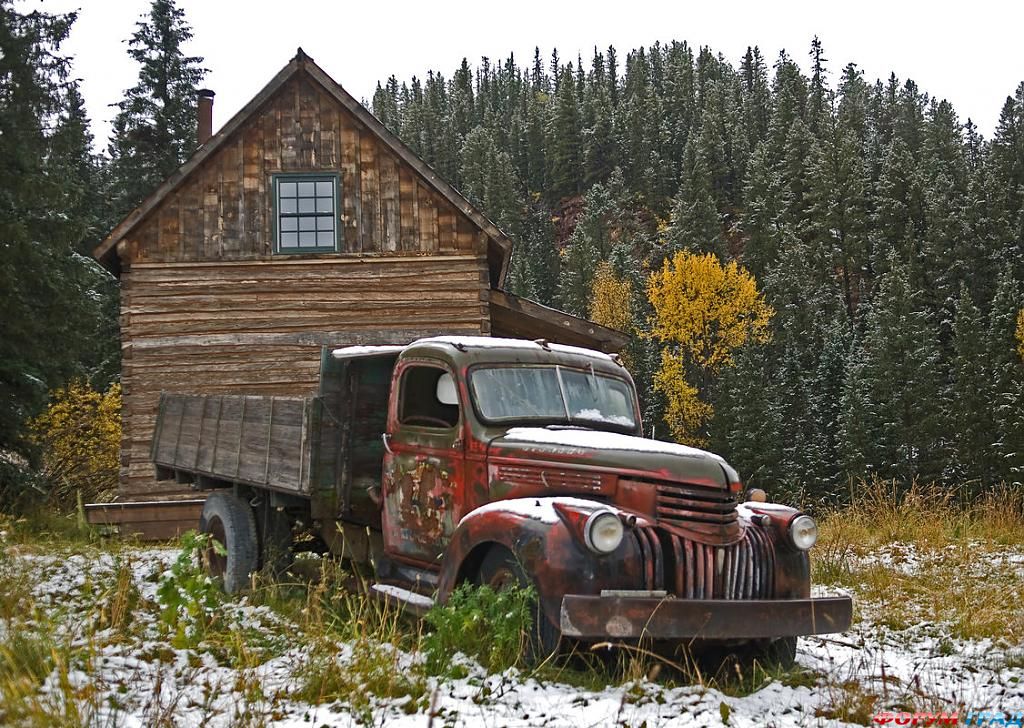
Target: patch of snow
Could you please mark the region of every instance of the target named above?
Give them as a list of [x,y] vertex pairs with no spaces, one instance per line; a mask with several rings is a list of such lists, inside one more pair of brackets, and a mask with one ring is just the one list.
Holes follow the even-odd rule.
[[339,348],[332,351],[332,357],[335,359],[343,359],[361,357],[390,355],[399,353],[407,347],[400,345],[379,345],[375,346],[368,345],[364,346],[352,346]]
[[429,597],[407,590],[397,586],[385,584],[373,584],[371,589],[396,599],[402,602],[412,604],[419,607],[430,608],[434,605],[434,600]]
[[470,518],[491,512],[508,512],[545,523],[553,524],[560,520],[557,512],[554,507],[556,503],[579,509],[593,509],[598,507],[618,512],[614,508],[597,501],[566,496],[559,497],[521,498],[495,501],[479,507],[467,514],[460,520],[460,524]]
[[508,430],[504,437],[510,440],[562,445],[570,447],[630,451],[677,455],[690,458],[712,458],[724,464],[724,459],[714,453],[674,443],[621,434],[583,429],[557,429],[526,427],[516,427]]
[[612,423],[629,427],[634,427],[635,423],[632,418],[620,415],[607,415],[596,409],[582,409],[571,416],[575,419],[581,419]]
[[[534,341],[529,340],[478,336],[437,336],[418,340],[413,343],[442,343],[471,348],[515,348],[537,350],[545,350],[542,346]],[[548,343],[547,349],[555,352],[578,355],[609,361],[614,361],[610,355],[594,350],[562,344]]]

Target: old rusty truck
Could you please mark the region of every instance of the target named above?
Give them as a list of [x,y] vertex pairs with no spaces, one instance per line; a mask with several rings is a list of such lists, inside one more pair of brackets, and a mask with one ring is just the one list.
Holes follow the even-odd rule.
[[745,645],[792,659],[797,636],[845,631],[851,622],[851,599],[844,597],[811,598],[808,551],[818,537],[815,520],[793,508],[767,503],[762,491],[745,492],[737,473],[721,457],[698,449],[644,438],[634,383],[617,356],[547,342],[481,337],[435,337],[400,346],[352,347],[323,352],[318,394],[307,397],[163,394],[151,453],[160,479],[174,478],[207,493],[199,528],[225,545],[208,562],[230,592],[245,589],[255,571],[281,563],[295,532],[313,533],[330,552],[373,569],[374,590],[416,612],[447,599],[460,583],[534,585],[537,597],[534,614],[535,644],[551,651],[562,637],[584,642],[651,639],[652,643]]

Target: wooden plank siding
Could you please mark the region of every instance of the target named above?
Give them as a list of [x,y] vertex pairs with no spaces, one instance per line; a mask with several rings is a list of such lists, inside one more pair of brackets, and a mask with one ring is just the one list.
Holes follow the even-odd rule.
[[480,334],[489,331],[486,309],[481,309],[481,292],[488,275],[484,257],[475,254],[440,256],[342,256],[310,258],[284,257],[260,261],[134,263],[122,276],[123,389],[124,395],[121,496],[134,498],[184,492],[185,485],[154,481],[150,447],[160,392],[224,394],[306,395],[317,388],[320,347],[362,344],[406,343],[420,337],[444,333]]
[[478,227],[398,158],[364,124],[308,78],[300,76],[287,81],[254,118],[235,133],[209,159],[130,234],[128,264],[161,261],[252,260],[272,257],[274,222],[272,218],[272,175],[278,173],[339,173],[339,252],[445,254],[474,253]]

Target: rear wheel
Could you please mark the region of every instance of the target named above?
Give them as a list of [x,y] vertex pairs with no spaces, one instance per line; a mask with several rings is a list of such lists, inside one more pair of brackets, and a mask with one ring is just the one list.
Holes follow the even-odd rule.
[[[503,547],[494,547],[486,555],[479,568],[478,577],[480,585],[485,585],[496,591],[513,588],[525,589],[534,585],[512,553]],[[536,666],[558,650],[561,633],[544,615],[539,602],[539,597],[535,597],[531,611],[532,618],[529,626],[523,658],[527,666]]]
[[226,554],[218,554],[211,544],[203,555],[204,566],[212,577],[222,579],[225,592],[237,593],[245,590],[249,585],[250,574],[258,569],[258,548],[256,524],[252,508],[243,500],[228,492],[217,490],[208,496],[204,504],[199,527],[201,533],[208,534],[223,546]]

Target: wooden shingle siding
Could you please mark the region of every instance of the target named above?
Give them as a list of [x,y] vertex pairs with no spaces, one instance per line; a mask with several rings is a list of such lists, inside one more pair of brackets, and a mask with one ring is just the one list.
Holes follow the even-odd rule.
[[395,156],[380,139],[316,84],[299,76],[287,82],[250,123],[241,128],[155,211],[135,228],[129,237],[134,254],[129,262],[225,260],[259,260],[273,256],[272,175],[279,173],[340,173],[339,253],[473,253],[478,227]]
[[363,344],[406,343],[419,337],[445,333],[479,334],[489,331],[488,310],[481,303],[481,288],[488,275],[483,255],[471,255],[282,257],[267,260],[208,262],[136,262],[122,274],[122,318],[124,399],[121,496],[136,497],[182,493],[188,488],[172,481],[154,481],[150,447],[160,391],[297,396],[316,391],[321,347]]

